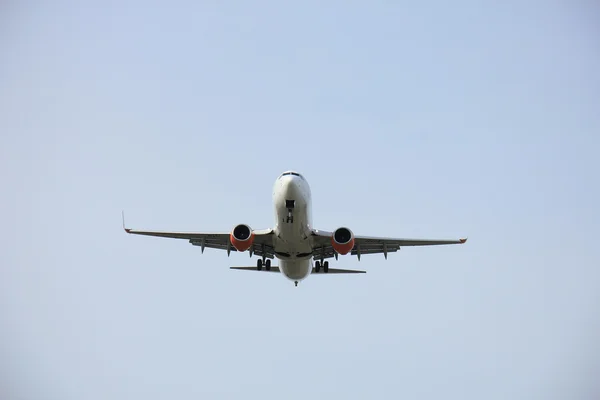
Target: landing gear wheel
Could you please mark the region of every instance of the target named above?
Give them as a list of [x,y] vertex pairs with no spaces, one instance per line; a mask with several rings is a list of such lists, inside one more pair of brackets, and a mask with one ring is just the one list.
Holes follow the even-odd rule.
[[320,261],[316,261],[315,264],[315,272],[318,273],[319,273],[321,268],[321,264]]
[[329,267],[329,263],[328,261],[324,261],[323,266],[325,274],[326,273],[328,273]]
[[267,259],[265,263],[265,267],[266,271],[270,271],[271,269],[271,260],[269,259]]
[[262,259],[258,259],[257,262],[257,270],[260,271],[262,270],[263,263]]

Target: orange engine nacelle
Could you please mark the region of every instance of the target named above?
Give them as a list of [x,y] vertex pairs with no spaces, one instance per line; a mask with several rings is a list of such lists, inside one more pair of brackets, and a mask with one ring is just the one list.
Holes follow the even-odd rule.
[[355,242],[353,232],[347,228],[342,227],[337,229],[332,236],[332,245],[335,251],[340,254],[344,255],[350,252],[354,246]]
[[252,230],[249,226],[244,224],[240,224],[235,227],[232,231],[230,235],[230,241],[237,251],[242,252],[246,251],[252,246],[254,238],[254,234]]

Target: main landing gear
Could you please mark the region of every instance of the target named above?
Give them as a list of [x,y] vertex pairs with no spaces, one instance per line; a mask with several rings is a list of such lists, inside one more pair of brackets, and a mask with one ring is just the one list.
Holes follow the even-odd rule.
[[258,259],[257,262],[257,270],[260,271],[262,270],[264,264],[266,272],[271,270],[271,260],[269,259],[264,260],[262,259]]
[[315,264],[315,272],[318,273],[319,273],[321,269],[321,265],[323,266],[323,271],[324,273],[328,273],[329,266],[329,262],[327,261],[325,261],[321,264],[321,261],[316,261]]

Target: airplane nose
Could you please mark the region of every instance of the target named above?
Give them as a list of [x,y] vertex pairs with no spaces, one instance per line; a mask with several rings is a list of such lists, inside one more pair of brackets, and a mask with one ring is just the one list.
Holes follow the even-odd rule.
[[294,179],[288,178],[290,179],[286,179],[283,183],[283,190],[287,199],[294,199],[294,200],[299,196],[300,190],[298,182]]

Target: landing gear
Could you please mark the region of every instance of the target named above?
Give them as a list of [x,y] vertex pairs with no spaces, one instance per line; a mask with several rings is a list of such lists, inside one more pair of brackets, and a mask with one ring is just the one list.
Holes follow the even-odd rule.
[[316,261],[315,264],[315,272],[318,273],[319,273],[321,269],[321,265],[323,266],[323,271],[324,273],[328,273],[329,267],[329,262],[327,261],[323,261],[322,265],[320,261]]
[[293,282],[295,283],[295,287],[299,286],[298,285],[298,281]]
[[262,259],[258,259],[257,262],[257,270],[260,271],[262,270],[263,266],[265,267],[266,271],[270,271],[271,269],[271,260],[269,259],[264,260]]
[[289,223],[293,223],[293,210],[295,207],[295,200],[286,200],[286,207],[288,211],[287,221],[285,222]]

